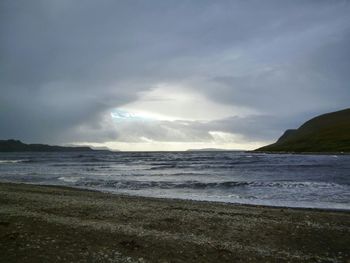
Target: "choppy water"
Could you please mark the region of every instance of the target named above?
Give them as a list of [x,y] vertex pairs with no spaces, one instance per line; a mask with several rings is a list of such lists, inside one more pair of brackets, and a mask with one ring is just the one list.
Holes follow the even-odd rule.
[[299,207],[309,207],[350,209],[350,155],[310,155],[270,154],[235,152],[153,152],[146,153],[138,152],[82,152],[78,153],[0,153],[0,182],[23,182],[28,183],[62,185],[135,195],[202,200]]

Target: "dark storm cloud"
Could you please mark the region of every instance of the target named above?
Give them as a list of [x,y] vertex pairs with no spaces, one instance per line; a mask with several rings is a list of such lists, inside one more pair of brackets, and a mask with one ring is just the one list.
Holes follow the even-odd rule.
[[[253,116],[231,118],[209,122],[206,126],[195,122],[187,125],[153,123],[150,127],[133,126],[137,136],[142,137],[141,131],[161,141],[176,138],[181,141],[205,140],[209,138],[208,131],[214,129],[242,134],[250,138],[273,139],[277,132],[306,119],[314,114],[347,107],[350,100],[349,82],[350,40],[350,1],[106,1],[35,1],[6,0],[0,2],[0,112],[0,138],[18,138],[28,141],[63,143],[77,141],[103,141],[125,138],[124,128],[106,121],[111,109],[135,100],[140,92],[147,91],[160,82],[188,83],[190,88],[219,103],[247,107],[258,113]],[[166,127],[176,125],[176,133]]]

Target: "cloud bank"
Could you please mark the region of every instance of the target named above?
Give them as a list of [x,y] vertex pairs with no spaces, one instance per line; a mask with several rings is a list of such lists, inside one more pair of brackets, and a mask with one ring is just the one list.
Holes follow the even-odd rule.
[[[128,144],[141,145],[148,143],[149,148],[178,142],[178,149],[184,149],[197,143],[201,146],[210,145],[251,148],[272,141],[286,129],[295,127],[314,115],[343,108],[349,107],[350,95],[350,48],[350,3],[346,1],[183,1],[70,1],[62,0],[42,1],[6,0],[0,2],[0,76],[0,139],[17,138],[29,142],[58,143],[121,143],[126,150]],[[142,117],[139,118],[112,118],[117,109]]]

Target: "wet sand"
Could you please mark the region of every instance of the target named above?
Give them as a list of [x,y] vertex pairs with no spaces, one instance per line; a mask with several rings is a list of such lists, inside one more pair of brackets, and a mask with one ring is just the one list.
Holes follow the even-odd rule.
[[0,183],[0,262],[7,262],[350,262],[350,212],[266,207],[165,199],[147,198],[116,195],[64,187]]

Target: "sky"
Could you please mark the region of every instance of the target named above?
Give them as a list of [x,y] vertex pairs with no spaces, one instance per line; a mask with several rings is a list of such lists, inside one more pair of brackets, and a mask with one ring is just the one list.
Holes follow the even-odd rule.
[[350,1],[312,0],[230,0],[215,1],[207,0],[117,0],[76,0],[1,0],[0,8],[0,139],[16,138],[28,143],[104,146],[114,149],[133,151],[181,150],[203,148],[252,149],[274,142],[286,129],[296,128],[313,116],[350,107]]

